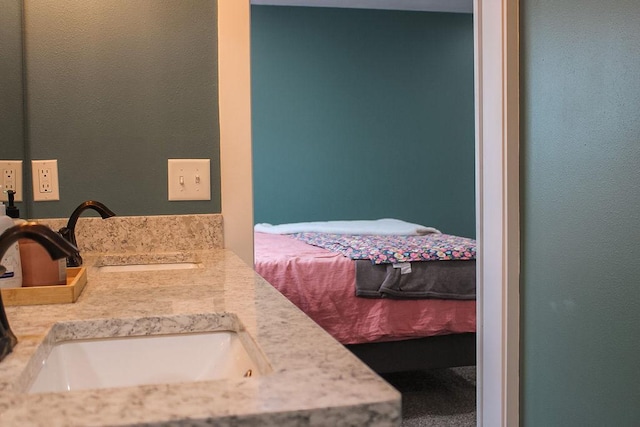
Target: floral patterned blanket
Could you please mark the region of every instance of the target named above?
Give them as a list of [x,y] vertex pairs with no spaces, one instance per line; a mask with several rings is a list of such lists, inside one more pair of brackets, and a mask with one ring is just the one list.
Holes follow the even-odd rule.
[[338,253],[355,260],[368,259],[374,264],[402,263],[418,261],[461,260],[472,260],[476,258],[476,240],[458,236],[436,233],[421,236],[375,235],[351,235],[305,232],[290,235],[300,241]]

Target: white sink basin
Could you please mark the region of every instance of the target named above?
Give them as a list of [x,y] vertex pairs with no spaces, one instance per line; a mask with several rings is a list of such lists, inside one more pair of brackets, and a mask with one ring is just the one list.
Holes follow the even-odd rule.
[[109,265],[103,265],[98,267],[100,272],[123,272],[146,271],[176,270],[193,269],[201,268],[201,264],[193,262],[175,262],[171,263],[161,263],[139,264]]
[[56,392],[87,389],[122,387],[149,384],[160,384],[211,380],[235,377],[239,378],[259,375],[258,367],[251,358],[235,332],[225,331],[169,335],[125,337],[68,341],[55,344],[50,353],[42,362],[42,367],[27,393]]

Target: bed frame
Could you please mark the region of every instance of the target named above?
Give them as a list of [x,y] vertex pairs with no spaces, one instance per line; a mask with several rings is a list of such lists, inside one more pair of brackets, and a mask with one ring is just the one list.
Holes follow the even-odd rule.
[[355,344],[344,345],[349,350],[377,373],[388,373],[404,371],[412,371],[474,365],[476,364],[476,333],[462,333],[388,342]]

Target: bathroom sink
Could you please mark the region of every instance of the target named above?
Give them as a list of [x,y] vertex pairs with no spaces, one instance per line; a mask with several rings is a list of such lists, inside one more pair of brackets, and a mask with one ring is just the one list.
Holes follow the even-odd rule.
[[57,392],[90,389],[212,380],[226,378],[240,378],[260,375],[259,370],[239,338],[238,333],[229,331],[147,336],[140,336],[64,341],[55,344],[49,354],[42,361],[42,366],[28,390],[27,393]]
[[138,264],[108,265],[102,265],[98,267],[100,272],[126,272],[149,271],[174,270],[194,269],[201,268],[201,264],[193,262],[171,262],[167,263],[160,263]]

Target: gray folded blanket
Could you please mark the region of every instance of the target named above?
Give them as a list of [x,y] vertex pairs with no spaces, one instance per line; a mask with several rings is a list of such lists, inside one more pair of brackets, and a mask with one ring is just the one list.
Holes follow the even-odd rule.
[[428,298],[471,300],[476,298],[476,260],[453,260],[410,262],[411,272],[403,275],[400,268],[396,268],[391,264],[373,264],[368,260],[356,260],[356,297],[409,299]]

